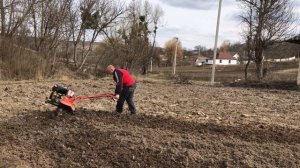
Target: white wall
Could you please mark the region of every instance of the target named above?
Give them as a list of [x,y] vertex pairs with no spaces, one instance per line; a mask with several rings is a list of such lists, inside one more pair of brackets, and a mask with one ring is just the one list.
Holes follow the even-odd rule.
[[198,61],[196,61],[195,64],[195,66],[202,66],[204,64],[202,62]]
[[[238,61],[236,60],[232,60],[220,59],[216,59],[216,65],[234,65],[238,64]],[[207,60],[203,60],[205,61],[204,64],[212,65],[213,64],[213,60],[209,59]]]
[[267,60],[268,61],[281,62],[283,62],[292,61],[296,59],[295,55],[294,57],[286,58],[279,59],[275,59]]

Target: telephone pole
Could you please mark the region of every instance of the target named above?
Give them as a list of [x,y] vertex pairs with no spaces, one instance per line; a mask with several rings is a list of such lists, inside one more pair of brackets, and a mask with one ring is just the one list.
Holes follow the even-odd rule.
[[219,26],[221,11],[222,0],[219,0],[218,16],[217,21],[216,32],[215,39],[214,48],[213,63],[212,72],[211,81],[211,85],[214,85],[215,73],[215,68],[216,64],[215,66],[216,61],[217,49],[218,36],[219,30]]
[[176,73],[176,59],[177,55],[178,43],[178,38],[177,37],[173,38],[176,40],[175,46],[175,50],[173,64],[173,75],[177,74]]

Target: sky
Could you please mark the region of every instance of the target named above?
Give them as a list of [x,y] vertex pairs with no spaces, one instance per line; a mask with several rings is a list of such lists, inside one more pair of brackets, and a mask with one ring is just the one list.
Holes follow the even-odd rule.
[[[159,5],[164,12],[161,23],[157,31],[157,42],[159,47],[164,47],[165,42],[175,37],[179,38],[184,48],[189,49],[194,49],[195,46],[199,45],[204,46],[207,48],[214,48],[217,20],[219,0],[148,0],[153,5]],[[236,0],[222,0],[221,14],[220,21],[218,43],[218,47],[223,41],[228,40],[232,43],[238,42],[242,42],[241,35],[240,37],[241,30],[240,22],[238,16],[241,11],[237,4]],[[300,0],[294,0],[294,5],[295,11],[299,17],[300,15]],[[297,33],[300,33],[300,25],[298,21]]]

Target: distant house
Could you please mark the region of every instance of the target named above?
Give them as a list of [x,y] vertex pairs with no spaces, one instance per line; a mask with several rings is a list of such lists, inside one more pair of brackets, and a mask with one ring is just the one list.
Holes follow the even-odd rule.
[[[217,55],[216,64],[219,65],[235,65],[239,64],[238,59],[239,55],[237,54],[236,53],[233,57],[229,52],[221,52]],[[203,61],[202,60],[202,65],[206,64],[207,65],[211,65],[213,64],[213,60],[212,58],[208,58]]]
[[234,56],[233,54],[233,58],[236,58],[234,59],[239,60],[240,56],[237,52]]
[[159,55],[161,61],[165,62],[168,61],[168,57],[167,59],[166,55],[162,54]]
[[201,66],[205,63],[204,62],[209,58],[201,56],[197,58],[195,62],[195,66]]
[[160,66],[167,66],[168,59],[166,55],[162,54],[159,55],[160,62]]

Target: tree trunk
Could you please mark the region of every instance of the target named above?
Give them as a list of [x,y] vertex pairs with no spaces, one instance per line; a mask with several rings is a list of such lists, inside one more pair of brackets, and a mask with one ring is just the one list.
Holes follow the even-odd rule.
[[1,16],[1,36],[4,36],[5,32],[5,15],[4,4],[3,0],[0,0],[0,6],[1,14],[0,12]]
[[73,63],[74,68],[77,68],[77,49],[78,43],[76,40],[73,44],[73,61],[74,65]]
[[82,60],[77,70],[77,71],[82,70],[83,66],[85,63],[87,58],[92,51],[93,50],[93,46],[95,41],[98,36],[98,34],[102,31],[100,30],[94,30],[91,41],[89,43],[88,49],[89,50],[85,51],[85,36],[86,30],[84,30],[83,40],[82,45],[83,43],[82,47],[83,45],[82,54]]
[[56,49],[55,49],[53,54],[51,66],[51,71],[54,71],[54,69],[56,62],[56,58],[57,54]]
[[262,82],[263,78],[263,61],[262,60],[257,62],[256,63],[256,70],[257,78],[259,82]]
[[[245,81],[248,81],[248,68],[251,61],[252,54],[252,50],[250,44],[250,40],[251,40],[250,36],[252,36],[252,32],[251,29],[248,37],[247,35],[247,61],[244,72],[245,72]],[[252,23],[251,21],[250,25],[250,27]],[[252,9],[251,12],[252,14]],[[242,60],[241,61],[242,63]]]
[[100,63],[102,60],[102,59],[103,58],[99,57],[95,65],[94,69],[94,73],[97,74],[98,67]]
[[88,50],[84,55],[78,69],[77,68],[78,71],[82,69],[90,52],[92,51],[90,50]]
[[73,32],[73,48],[74,46],[73,51],[73,56],[74,66],[76,70],[78,65],[77,60],[77,50],[78,52],[77,48],[80,41],[80,39],[82,36],[84,29],[82,24],[80,27],[79,33],[76,38],[76,41],[75,38],[75,32]]
[[66,64],[69,65],[70,58],[69,51],[69,43],[67,40],[66,45],[65,56],[66,60]]
[[244,72],[245,76],[245,81],[248,81],[248,68],[250,63],[250,59],[248,56],[248,60],[246,64]]
[[263,78],[263,67],[264,69],[263,64],[264,59],[263,56],[263,48],[261,47],[262,45],[260,40],[256,40],[257,42],[255,43],[258,43],[255,49],[255,58],[256,68],[257,80],[260,82],[262,82]]

